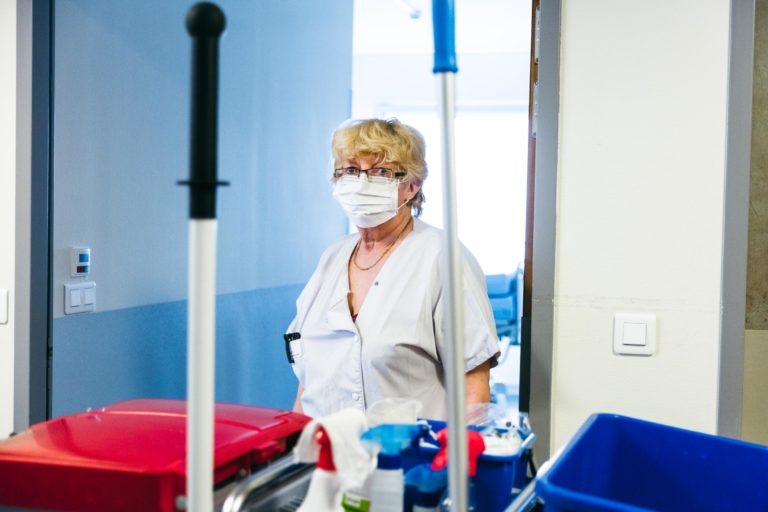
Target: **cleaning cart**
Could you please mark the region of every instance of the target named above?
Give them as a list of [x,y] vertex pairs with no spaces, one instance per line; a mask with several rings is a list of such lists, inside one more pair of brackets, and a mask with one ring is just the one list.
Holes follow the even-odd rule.
[[[282,507],[300,505],[306,492],[314,465],[297,464],[287,457],[279,462],[244,479],[233,488],[223,507],[223,512],[244,512],[294,510]],[[532,450],[536,437],[534,433],[522,430],[519,434],[522,442],[514,453],[499,455],[481,453],[477,459],[474,480],[475,510],[486,512],[503,512],[531,480],[530,470]],[[437,438],[446,425],[438,421],[421,421],[422,434],[400,452],[401,465],[405,473],[420,465],[432,463],[441,450]],[[443,489],[435,499],[450,507],[450,492]],[[412,491],[406,482],[404,504],[413,505]],[[469,429],[480,431],[489,427],[475,427]],[[450,510],[457,509],[455,504]]]

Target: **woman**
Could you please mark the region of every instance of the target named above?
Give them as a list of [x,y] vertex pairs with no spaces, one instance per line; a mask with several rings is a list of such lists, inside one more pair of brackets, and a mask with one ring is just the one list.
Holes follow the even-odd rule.
[[[319,418],[348,407],[363,409],[385,397],[417,398],[422,404],[421,417],[443,420],[448,413],[443,362],[445,346],[443,319],[447,313],[442,281],[442,232],[418,220],[425,197],[420,188],[427,176],[424,140],[420,133],[396,120],[369,119],[345,123],[334,132],[331,146],[334,161],[333,194],[359,232],[335,243],[324,252],[314,273],[297,301],[297,315],[285,335],[299,386],[294,410]],[[471,254],[462,246],[463,298],[464,302],[466,390],[468,403],[488,402],[490,398],[489,385],[490,368],[495,365],[500,350],[485,286],[484,274]]]

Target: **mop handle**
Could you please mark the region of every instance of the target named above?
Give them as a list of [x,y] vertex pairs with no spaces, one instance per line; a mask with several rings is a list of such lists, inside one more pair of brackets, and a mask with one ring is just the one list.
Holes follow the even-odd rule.
[[187,347],[187,462],[187,494],[186,511],[191,512],[211,512],[214,506],[213,485],[214,443],[215,310],[216,290],[215,282],[216,264],[216,191],[219,183],[216,176],[217,155],[218,41],[225,27],[224,13],[214,4],[203,2],[195,5],[187,12],[186,27],[193,40],[192,51],[190,179],[184,183],[190,187],[189,258],[189,290]]
[[455,35],[454,0],[433,0],[433,22],[434,44],[435,49],[433,73],[438,73],[449,72],[456,73],[458,70],[456,62],[455,43]]
[[433,17],[435,56],[433,72],[437,75],[441,94],[440,109],[443,144],[443,192],[445,241],[443,248],[445,269],[444,284],[448,314],[445,319],[445,343],[446,347],[445,368],[447,399],[448,461],[448,483],[452,512],[465,512],[468,507],[468,467],[464,355],[464,323],[460,289],[462,285],[460,249],[457,232],[454,132],[455,101],[454,76],[457,71],[455,49],[454,9],[453,0],[433,0]]
[[218,83],[218,41],[225,27],[225,16],[221,9],[213,3],[202,2],[192,6],[187,13],[186,28],[192,39],[191,126],[190,167],[190,179],[178,183],[190,186],[190,219],[211,219],[216,217],[216,186],[228,185],[228,182],[217,181],[217,115]]

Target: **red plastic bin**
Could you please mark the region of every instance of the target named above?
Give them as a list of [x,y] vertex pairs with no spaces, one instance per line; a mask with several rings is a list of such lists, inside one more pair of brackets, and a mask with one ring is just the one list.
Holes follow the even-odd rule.
[[[186,494],[186,401],[143,399],[122,402],[97,410],[69,415],[38,424],[15,436],[0,442],[0,505],[35,509],[71,511],[176,511],[177,500]],[[215,408],[214,465],[214,483],[217,488],[253,472],[287,453],[294,445],[309,417],[293,412],[234,404],[217,404]]]

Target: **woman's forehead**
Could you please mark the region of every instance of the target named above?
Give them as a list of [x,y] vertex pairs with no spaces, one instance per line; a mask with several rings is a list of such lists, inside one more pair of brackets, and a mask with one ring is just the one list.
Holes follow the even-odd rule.
[[393,163],[386,160],[383,155],[379,155],[363,154],[356,155],[352,154],[353,155],[347,155],[344,159],[345,162],[363,162],[367,164],[376,165],[386,163]]

